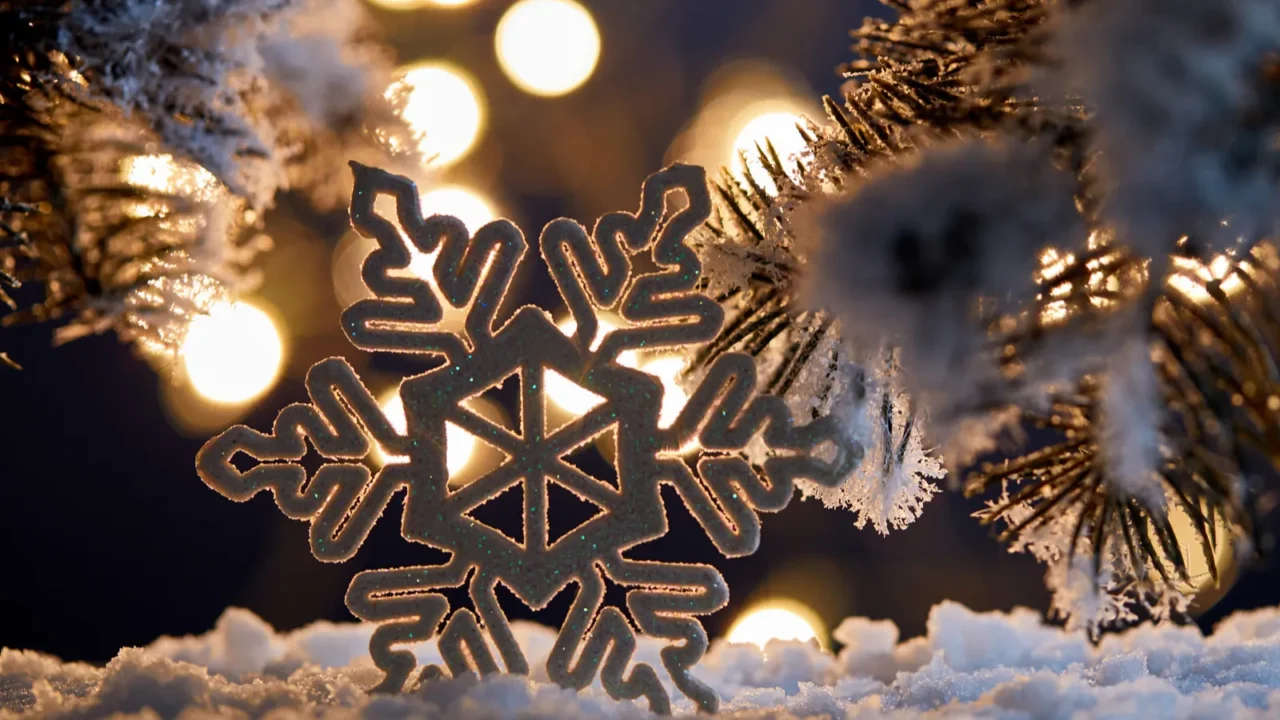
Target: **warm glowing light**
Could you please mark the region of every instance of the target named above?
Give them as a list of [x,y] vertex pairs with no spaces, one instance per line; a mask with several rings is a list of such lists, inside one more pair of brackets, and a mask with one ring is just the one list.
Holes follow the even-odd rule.
[[384,9],[394,11],[408,11],[417,10],[427,7],[445,8],[450,9],[463,7],[473,4],[476,0],[368,0],[371,4]]
[[424,216],[439,214],[451,215],[459,218],[472,233],[496,217],[496,212],[487,198],[468,188],[454,185],[435,188],[422,195],[421,203]]
[[[767,190],[775,191],[774,184],[761,160],[758,148],[767,152],[767,143],[771,143],[785,168],[791,169],[796,167],[795,159],[806,149],[806,144],[797,127],[802,120],[801,116],[793,112],[773,110],[756,115],[744,124],[734,140],[732,164],[738,173],[749,173],[750,178]],[[743,155],[747,160],[744,165]]]
[[[604,402],[604,398],[583,388],[562,375],[549,369],[544,369],[544,379],[547,395],[557,406],[575,415],[581,415]],[[600,344],[607,333],[617,328],[614,324],[599,318],[596,335],[591,344],[591,349],[596,349]],[[637,354],[631,350],[622,352],[618,357],[618,364],[636,369],[639,365]],[[567,319],[558,324],[558,328],[567,336],[573,335],[577,327],[574,319]]]
[[376,242],[362,237],[353,231],[348,231],[339,241],[335,247],[332,257],[331,264],[334,293],[340,307],[345,308],[359,300],[374,296],[365,284],[361,275],[363,262],[376,246]]
[[[663,397],[658,423],[659,428],[670,427],[688,400],[687,394],[679,383],[679,374],[685,369],[685,361],[677,355],[659,356],[642,362],[636,351],[628,350],[619,354],[618,363],[623,366],[640,370],[659,379],[663,386]],[[601,397],[585,389],[556,372],[545,369],[544,378],[548,395],[556,405],[576,415],[583,414],[605,401]],[[599,319],[597,333],[591,345],[592,350],[597,348],[607,333],[617,329],[615,325],[603,319]],[[566,335],[571,336],[576,330],[576,322],[570,318],[558,323],[558,328]]]
[[[459,474],[468,464],[475,450],[475,437],[456,425],[446,422],[445,427],[446,459],[446,469],[451,478]],[[403,402],[398,390],[394,390],[381,399],[381,408],[389,423],[399,434],[407,433],[407,420]],[[375,459],[382,464],[408,462],[408,457],[386,454],[380,447],[375,449]]]
[[[728,166],[739,180],[749,178],[768,193],[774,190],[760,161],[756,145],[771,140],[785,171],[795,179],[799,177],[799,160],[808,164],[810,156],[796,122],[822,116],[822,108],[811,100],[817,93],[805,82],[803,74],[784,64],[764,59],[745,59],[726,63],[705,79],[697,112],[677,134],[667,151],[665,160],[687,162],[707,167]],[[748,155],[746,164],[740,158],[740,150]],[[752,166],[751,174],[746,174],[747,165]]]
[[500,20],[495,35],[496,52],[502,69],[519,88],[531,94],[543,96],[557,96],[569,93],[584,83],[593,72],[599,59],[601,40],[597,27],[590,13],[573,0],[522,0],[511,7]]
[[[1212,579],[1207,555],[1201,538],[1193,522],[1182,506],[1175,504],[1169,515],[1170,525],[1177,540],[1186,565],[1193,590],[1198,590],[1212,584]],[[1212,546],[1214,564],[1222,571],[1232,561],[1231,530],[1220,514],[1215,519],[1215,542]]]
[[[1171,502],[1168,519],[1186,567],[1189,583],[1173,575],[1174,581],[1184,593],[1193,598],[1192,612],[1202,612],[1212,606],[1226,594],[1237,574],[1236,559],[1233,544],[1234,535],[1227,521],[1221,513],[1216,514],[1211,521],[1215,525],[1210,533],[1211,537],[1210,547],[1206,549],[1204,540],[1187,511],[1180,503]],[[1211,556],[1220,581],[1215,583],[1209,564]]]
[[400,77],[386,92],[389,99],[407,93],[401,115],[419,141],[418,149],[426,160],[439,167],[450,165],[463,157],[471,150],[479,136],[485,121],[482,95],[477,84],[462,70],[446,63],[428,62],[411,66],[402,70]]
[[1228,296],[1239,293],[1245,286],[1243,281],[1233,270],[1232,258],[1225,255],[1217,255],[1206,265],[1190,258],[1174,257],[1172,260],[1175,273],[1170,276],[1168,283],[1197,302],[1212,302],[1212,296],[1206,287],[1211,282],[1218,281],[1220,290]]
[[191,195],[211,192],[218,184],[217,178],[204,168],[193,163],[180,161],[168,154],[134,156],[127,158],[122,165],[123,180],[129,185],[159,193]]
[[819,633],[820,624],[815,613],[795,601],[775,601],[752,608],[736,621],[729,631],[728,641],[732,643],[752,643],[763,649],[770,640],[798,641],[802,642],[815,641],[821,644]]
[[557,372],[549,368],[544,368],[544,381],[548,395],[557,406],[575,415],[582,415],[604,402],[604,398],[584,388]]
[[283,358],[283,343],[275,324],[265,312],[249,303],[239,301],[215,303],[207,314],[194,317],[180,349],[187,376],[196,392],[215,403],[232,404],[247,402],[269,389],[278,377]]
[[679,375],[685,368],[685,360],[678,356],[666,356],[654,359],[644,364],[640,369],[646,373],[658,377],[663,385],[663,394],[662,405],[659,413],[658,428],[669,428],[683,408],[688,399],[688,395],[680,385],[678,381]]
[[394,11],[408,11],[420,9],[429,3],[431,0],[369,0],[370,3],[383,9]]
[[1061,252],[1054,248],[1048,247],[1043,250],[1040,255],[1040,269],[1035,273],[1037,281],[1042,282],[1052,281],[1063,274],[1075,260],[1075,256],[1071,253]]
[[[332,273],[335,295],[343,308],[363,298],[372,297],[361,276],[362,263],[376,246],[376,242],[362,237],[350,231],[336,245],[332,258]],[[468,188],[454,185],[435,188],[420,197],[424,215],[445,214],[458,217],[471,233],[496,218],[497,213],[490,201],[483,195]],[[406,270],[393,270],[391,274],[401,274],[421,278],[434,285],[433,266],[436,253],[426,254],[420,253],[405,239],[412,257]],[[449,306],[445,306],[446,316],[459,311]]]
[[[469,232],[473,233],[496,217],[494,209],[486,198],[472,190],[461,186],[444,186],[432,190],[420,197],[424,216],[440,214],[453,216],[461,220]],[[437,252],[422,254],[411,247],[410,251],[412,255],[408,270],[416,276],[434,283],[432,270]]]

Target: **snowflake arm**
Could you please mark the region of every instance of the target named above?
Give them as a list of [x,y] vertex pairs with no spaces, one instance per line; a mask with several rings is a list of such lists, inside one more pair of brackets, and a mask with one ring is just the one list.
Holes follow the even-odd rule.
[[[235,426],[207,443],[197,456],[197,471],[208,486],[236,501],[246,501],[263,490],[271,491],[279,508],[290,518],[311,521],[311,548],[317,558],[329,561],[345,560],[355,553],[394,492],[388,476],[381,472],[371,485],[370,470],[361,464],[335,463],[324,465],[309,481],[300,461],[305,454],[308,438],[319,453],[330,459],[357,460],[370,454],[370,439],[395,452],[404,450],[408,438],[398,435],[347,362],[333,357],[312,367],[305,382],[313,404],[292,404],[280,413],[269,436],[243,426]],[[264,462],[243,473],[231,463],[239,452]]]

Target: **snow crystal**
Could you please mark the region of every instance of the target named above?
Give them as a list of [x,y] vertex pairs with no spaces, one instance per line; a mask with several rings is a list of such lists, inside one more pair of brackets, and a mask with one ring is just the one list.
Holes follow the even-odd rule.
[[[1207,638],[1193,627],[1145,626],[1105,638],[1096,648],[1082,634],[1045,625],[1034,611],[977,613],[947,601],[931,611],[926,636],[902,642],[893,623],[850,617],[833,634],[845,647],[833,656],[812,644],[773,642],[763,652],[754,645],[716,641],[695,672],[723,697],[722,716],[733,718],[1122,718],[1267,718],[1280,713],[1280,607],[1244,612],[1227,619]],[[322,623],[280,634],[248,611],[232,609],[204,636],[160,639],[147,648],[127,648],[103,668],[68,662],[30,651],[0,650],[0,719],[94,717],[211,719],[248,717],[345,719],[458,718],[609,718],[635,720],[653,717],[638,704],[609,699],[598,683],[578,694],[549,683],[546,678],[499,675],[431,680],[401,695],[367,695],[379,676],[365,651],[371,625]],[[548,653],[555,631],[532,623],[515,623],[513,629],[530,660]],[[415,648],[421,660],[439,659],[432,640]],[[642,637],[638,656],[656,652],[660,644]],[[689,717],[694,707],[687,700],[675,705],[676,714]]]
[[[828,412],[842,418],[854,444],[865,449],[863,460],[843,482],[833,487],[806,481],[797,483],[804,496],[818,499],[827,507],[844,507],[855,514],[855,526],[861,528],[870,523],[882,536],[892,529],[903,529],[919,518],[925,504],[937,494],[938,486],[930,480],[940,480],[945,474],[941,461],[924,447],[922,439],[923,416],[913,412],[911,399],[898,383],[892,369],[869,378],[856,366],[850,366],[858,374],[857,379],[847,379]],[[883,359],[870,365],[881,368],[892,364]]]
[[[1185,588],[1170,584],[1153,582],[1151,576],[1134,578],[1131,568],[1145,567],[1145,559],[1135,563],[1124,543],[1109,542],[1095,571],[1092,539],[1086,534],[1078,536],[1074,530],[1080,519],[1081,507],[1072,507],[1064,510],[1045,522],[1025,527],[1010,544],[1010,552],[1027,552],[1046,565],[1046,585],[1052,593],[1050,613],[1066,620],[1066,628],[1098,634],[1100,629],[1135,623],[1145,616],[1160,620],[1184,615],[1190,602]],[[974,514],[980,517],[1000,520],[1008,527],[1018,527],[1036,511],[1030,502],[1023,502],[1008,506],[1007,492],[998,500],[989,502],[986,509]]]

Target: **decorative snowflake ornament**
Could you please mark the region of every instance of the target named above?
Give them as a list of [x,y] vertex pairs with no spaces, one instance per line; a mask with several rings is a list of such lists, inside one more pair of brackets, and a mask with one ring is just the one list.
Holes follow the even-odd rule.
[[[798,478],[833,486],[852,471],[862,452],[828,418],[797,427],[781,398],[756,394],[755,365],[747,355],[726,354],[710,367],[670,427],[659,427],[663,387],[658,379],[618,361],[624,351],[684,348],[711,340],[722,326],[722,310],[699,291],[702,266],[685,240],[709,215],[710,200],[703,169],[677,164],[646,179],[639,212],[604,215],[591,236],[574,220],[550,222],[539,239],[542,254],[577,326],[567,337],[541,308],[523,307],[499,325],[497,313],[527,246],[521,232],[507,220],[491,222],[469,237],[461,220],[446,216],[423,217],[413,182],[354,162],[355,181],[350,217],[357,231],[379,243],[363,264],[363,280],[376,297],[357,302],[343,313],[343,330],[359,349],[433,355],[443,364],[400,385],[408,432],[398,433],[347,362],[333,357],[312,367],[306,381],[311,403],[285,407],[270,434],[235,426],[207,443],[196,460],[199,474],[210,487],[238,502],[269,489],[285,515],[310,522],[311,549],[319,560],[338,561],[352,557],[395,494],[405,489],[402,537],[449,553],[442,565],[378,570],[357,574],[347,593],[347,605],[358,618],[381,624],[370,640],[370,654],[385,676],[378,691],[400,692],[416,668],[413,653],[399,646],[436,637],[449,674],[507,672],[525,674],[529,668],[494,593],[500,583],[533,608],[542,608],[570,584],[577,593],[546,664],[549,678],[567,688],[583,689],[599,673],[605,690],[616,699],[645,697],[655,712],[670,712],[668,692],[653,666],[633,662],[636,626],[642,633],[670,641],[660,654],[671,683],[705,711],[715,711],[719,698],[689,673],[709,644],[698,616],[721,609],[729,598],[722,576],[711,566],[633,560],[625,552],[663,535],[668,527],[659,489],[670,484],[725,556],[750,555],[759,544],[759,512],[785,508]],[[502,451],[507,460],[461,488],[448,485],[446,423],[452,423]],[[572,380],[604,401],[562,427],[547,426],[545,375],[550,371]],[[514,375],[520,379],[519,430],[514,432],[471,411],[463,402]],[[603,511],[554,542],[548,542],[547,500],[550,483],[566,488]],[[516,484],[523,487],[523,543],[471,517],[470,512]],[[607,430],[617,432],[617,483],[591,477],[564,460],[565,456]],[[433,283],[399,274],[413,258],[405,238],[421,253],[437,253]],[[466,311],[465,337],[442,328],[443,302]],[[439,590],[467,583],[473,608],[451,609]],[[387,464],[374,475],[361,461],[378,447],[408,462]],[[606,579],[627,589],[626,608],[602,607]],[[309,477],[299,462],[308,449],[304,437],[330,462]],[[601,310],[613,310],[625,325],[596,340]],[[395,198],[398,225],[373,209],[379,193]],[[740,451],[751,441],[769,448],[766,459],[753,466]],[[245,472],[231,462],[241,452],[261,462]],[[656,270],[638,271],[632,265],[643,254]],[[446,672],[432,665],[414,683]]]

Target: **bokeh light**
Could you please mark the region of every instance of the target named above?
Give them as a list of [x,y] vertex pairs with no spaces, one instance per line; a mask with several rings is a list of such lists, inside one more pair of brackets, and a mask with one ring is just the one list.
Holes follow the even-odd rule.
[[496,213],[490,201],[477,191],[460,185],[449,185],[435,188],[422,195],[421,204],[424,216],[439,214],[451,215],[460,219],[472,234],[485,224],[496,218]]
[[597,27],[589,11],[572,0],[522,0],[511,7],[500,20],[495,35],[495,47],[500,65],[512,82],[523,91],[540,96],[557,96],[567,94],[582,85],[594,71],[600,55],[601,41]]
[[1217,255],[1206,265],[1193,258],[1177,257],[1171,258],[1175,272],[1169,277],[1169,283],[1197,302],[1205,303],[1214,301],[1205,285],[1218,280],[1220,289],[1228,296],[1235,295],[1245,289],[1245,284],[1239,275],[1234,272],[1232,258],[1226,255]]
[[[658,426],[662,428],[670,427],[688,400],[688,396],[679,383],[679,375],[685,368],[685,360],[678,355],[661,355],[644,359],[634,350],[628,350],[619,354],[618,363],[623,366],[640,370],[659,379],[663,385],[663,398],[659,416]],[[575,415],[581,415],[603,402],[602,398],[553,371],[546,370],[544,377],[547,393],[555,405]],[[614,324],[602,318],[598,322],[597,333],[591,345],[592,350],[598,347],[607,333],[618,327]],[[570,336],[576,331],[576,323],[571,317],[560,322],[557,326],[565,335]]]
[[402,68],[398,78],[388,89],[386,94],[390,99],[407,92],[401,115],[418,140],[418,148],[425,161],[439,168],[453,164],[466,155],[475,144],[485,124],[484,100],[478,85],[465,71],[448,63],[429,61]]
[[[454,216],[461,220],[469,232],[473,233],[481,227],[495,218],[496,214],[488,199],[473,190],[460,186],[455,185],[435,188],[421,196],[421,203],[424,217],[438,214]],[[411,259],[408,270],[412,274],[434,284],[433,267],[438,251],[427,254],[419,253],[410,245]]]
[[640,369],[660,379],[663,385],[663,397],[657,427],[664,428],[670,427],[688,400],[688,396],[677,380],[687,365],[681,356],[672,355],[655,358],[643,364]]
[[[364,298],[372,297],[361,276],[361,266],[369,254],[377,246],[376,242],[352,231],[345,234],[335,248],[332,257],[332,274],[335,296],[342,308]],[[497,217],[498,213],[491,201],[479,191],[460,185],[448,185],[432,189],[421,196],[423,215],[444,214],[458,217],[471,233]],[[408,269],[401,271],[392,271],[393,274],[409,274],[426,280],[434,285],[432,270],[436,253],[428,254],[419,253],[408,244],[412,255]],[[378,208],[386,214],[394,215],[394,207]],[[446,315],[462,312],[446,305]],[[445,318],[448,323],[453,318]]]
[[824,645],[821,631],[822,625],[814,612],[796,601],[779,599],[756,605],[745,612],[732,626],[727,637],[729,643],[752,643],[763,649],[770,640],[797,641],[801,642],[816,641],[820,646]]
[[[544,380],[546,393],[555,405],[576,416],[584,414],[604,401],[601,397],[589,391],[553,370],[544,369]],[[616,325],[599,318],[596,335],[591,344],[591,349],[597,348],[607,333],[616,329]],[[618,356],[619,364],[636,369],[639,365],[638,355],[633,351],[625,351]],[[577,328],[575,320],[569,318],[556,325],[566,336],[572,336]]]
[[219,184],[217,178],[205,168],[188,161],[181,161],[169,154],[153,154],[128,157],[122,164],[121,171],[124,181],[131,186],[159,193],[189,195],[205,198],[215,190]]
[[361,236],[354,231],[348,231],[341,238],[334,249],[331,262],[331,270],[335,297],[340,307],[345,308],[359,300],[374,296],[364,283],[361,273],[364,260],[376,246],[376,242]]
[[418,10],[426,8],[456,9],[474,4],[477,0],[367,0],[373,5],[382,9],[401,12]]
[[806,145],[796,126],[803,119],[798,113],[785,110],[772,110],[767,107],[746,121],[736,135],[733,145],[732,167],[739,173],[748,173],[755,182],[768,190],[777,190],[761,160],[758,148],[767,152],[767,143],[771,143],[783,163],[784,168],[791,169],[796,167],[795,158],[806,149]]
[[433,2],[433,0],[367,0],[374,6],[387,10],[403,12],[417,10],[422,8]]
[[558,407],[576,416],[582,415],[604,402],[604,398],[586,389],[557,372],[549,368],[544,368],[543,373],[547,394]]
[[1214,529],[1210,551],[1221,582],[1215,583],[1209,567],[1209,555],[1191,517],[1180,503],[1171,502],[1168,518],[1187,569],[1189,583],[1173,576],[1183,592],[1193,597],[1192,610],[1197,613],[1206,610],[1219,600],[1231,586],[1236,572],[1236,563],[1231,529],[1222,514],[1218,513],[1213,517]]
[[[470,461],[475,450],[476,438],[455,424],[445,422],[446,466],[448,474],[451,478],[461,473]],[[399,434],[407,433],[407,419],[402,399],[397,388],[386,394],[380,401],[380,406],[388,421]],[[408,457],[387,454],[381,447],[374,447],[374,458],[379,464],[408,462]]]
[[230,404],[244,403],[257,397],[270,388],[278,378],[284,355],[283,343],[273,319],[261,309],[245,301],[225,302],[214,303],[208,314],[197,316],[192,320],[181,347],[181,354],[187,377],[193,389],[203,397],[215,403]]
[[[795,179],[799,176],[797,161],[805,158],[806,147],[796,124],[804,119],[822,117],[822,107],[811,100],[816,93],[795,69],[771,60],[746,59],[725,64],[704,82],[698,111],[678,134],[667,151],[666,162],[682,161],[708,167],[723,166],[728,168],[740,179],[749,178],[768,193],[776,189],[760,161],[757,145],[764,149],[766,139],[772,143],[786,171]],[[747,156],[746,164],[740,156],[744,151]]]

